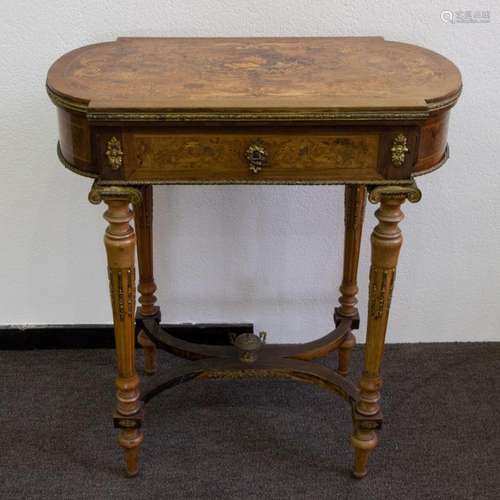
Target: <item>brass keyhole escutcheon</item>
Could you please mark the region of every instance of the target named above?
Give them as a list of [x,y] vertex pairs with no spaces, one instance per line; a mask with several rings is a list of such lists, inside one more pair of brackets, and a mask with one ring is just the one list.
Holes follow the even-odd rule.
[[261,171],[262,167],[266,166],[267,160],[267,153],[265,149],[262,145],[258,144],[252,144],[246,149],[245,156],[249,164],[250,171],[256,174]]

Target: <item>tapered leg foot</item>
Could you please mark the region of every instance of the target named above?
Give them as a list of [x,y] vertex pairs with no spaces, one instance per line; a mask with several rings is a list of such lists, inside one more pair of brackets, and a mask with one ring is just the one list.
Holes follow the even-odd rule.
[[138,429],[133,429],[131,430],[121,430],[119,436],[119,444],[124,449],[125,455],[125,460],[126,468],[125,472],[127,477],[133,477],[137,475],[139,471],[138,461],[139,453],[139,447],[143,441],[143,433]]
[[341,376],[347,376],[349,372],[349,364],[352,351],[356,344],[356,340],[355,335],[351,331],[346,337],[342,343],[339,348],[338,355],[338,367],[337,371]]
[[370,452],[377,446],[378,440],[376,432],[374,431],[357,430],[351,437],[351,443],[354,448],[355,453],[354,460],[354,464],[352,472],[353,476],[358,479],[361,479],[367,475],[367,463]]
[[141,330],[138,336],[138,343],[142,346],[144,355],[144,373],[150,376],[156,373],[157,366],[156,359],[156,347],[154,343],[149,339],[145,333]]

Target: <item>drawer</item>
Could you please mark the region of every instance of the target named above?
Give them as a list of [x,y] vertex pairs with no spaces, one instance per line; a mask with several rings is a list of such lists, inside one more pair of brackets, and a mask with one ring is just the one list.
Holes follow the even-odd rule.
[[[373,132],[342,131],[332,130],[320,132],[294,129],[245,131],[239,134],[233,129],[216,131],[158,128],[132,128],[113,132],[107,131],[100,135],[99,157],[104,166],[101,170],[104,178],[113,178],[139,182],[144,181],[159,181],[173,183],[290,183],[360,181],[375,181],[387,178],[379,160],[387,155],[381,154],[380,145],[388,143],[383,134]],[[119,162],[113,161],[109,152],[119,153]],[[404,175],[411,170],[404,166],[398,171]]]

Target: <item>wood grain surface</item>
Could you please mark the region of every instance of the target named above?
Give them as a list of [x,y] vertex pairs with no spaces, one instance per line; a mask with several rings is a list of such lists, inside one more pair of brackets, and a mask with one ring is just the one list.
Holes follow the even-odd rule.
[[430,104],[443,102],[459,93],[461,86],[461,76],[455,65],[441,55],[420,47],[403,43],[386,41],[381,37],[347,37],[343,38],[120,38],[114,42],[101,43],[80,48],[66,54],[53,64],[48,74],[47,85],[52,92],[95,109],[217,109],[310,108],[333,109],[351,108],[378,109],[425,108]]
[[[151,180],[158,179],[168,180],[245,181],[278,181],[292,178],[298,179],[318,180],[341,176],[363,179],[384,178],[377,173],[378,135],[327,133],[321,134],[262,133],[253,135],[219,130],[215,133],[166,133],[162,130],[155,132],[144,132],[133,130],[124,136],[124,155],[127,159],[124,172],[127,179]],[[253,144],[259,144],[267,153],[267,164],[255,174],[250,168],[244,152]]]

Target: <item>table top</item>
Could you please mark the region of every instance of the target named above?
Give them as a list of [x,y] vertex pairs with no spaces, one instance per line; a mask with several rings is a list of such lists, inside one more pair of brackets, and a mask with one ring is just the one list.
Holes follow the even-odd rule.
[[314,110],[362,111],[415,110],[429,110],[452,105],[461,93],[461,74],[454,64],[439,54],[417,46],[385,40],[381,37],[324,38],[120,38],[115,41],[86,46],[65,54],[53,64],[48,73],[47,88],[53,98],[64,100],[69,108],[85,110],[121,110],[125,112],[156,110],[174,110],[178,111],[209,110],[215,113],[235,109],[244,111],[289,110],[308,112]]
[[374,183],[411,182],[413,176],[429,172],[442,165],[448,157],[447,133],[450,110],[459,97],[462,86],[460,72],[453,63],[435,52],[405,43],[386,41],[381,37],[314,38],[124,38],[79,48],[64,55],[51,66],[47,79],[47,92],[58,108],[59,128],[59,156],[64,165],[78,173],[98,178],[100,183],[259,183]]

